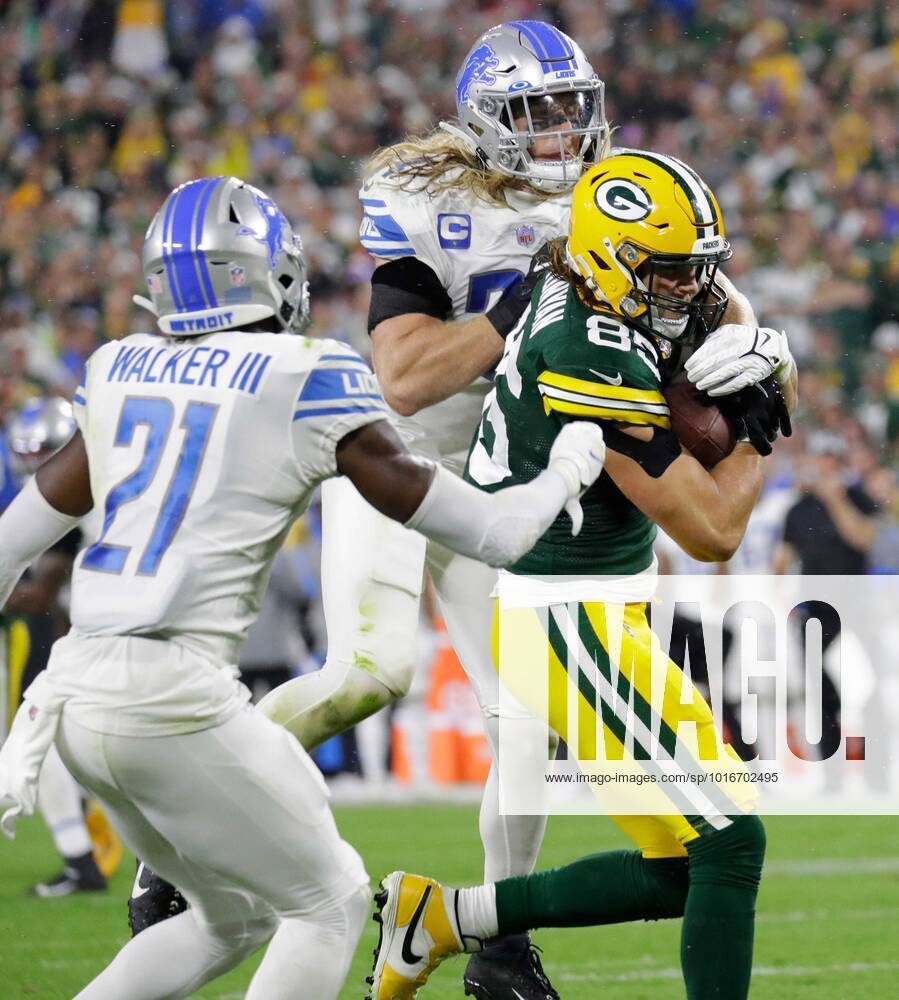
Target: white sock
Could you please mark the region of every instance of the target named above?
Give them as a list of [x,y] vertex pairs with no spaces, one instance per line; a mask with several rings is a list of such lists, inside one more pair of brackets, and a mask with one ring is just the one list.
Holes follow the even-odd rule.
[[82,811],[81,789],[64,765],[55,746],[51,744],[40,773],[38,791],[38,802],[39,808],[49,828],[57,850],[63,858],[81,857],[93,849]]
[[457,890],[456,909],[458,915],[459,931],[467,947],[472,938],[482,941],[498,936],[498,923],[495,884],[490,884]]
[[[485,855],[484,882],[493,882],[513,876],[529,874],[534,868],[543,838],[547,820],[547,815],[502,815],[500,811],[500,784],[496,760],[499,744],[500,719],[494,716],[487,718],[485,725],[494,759],[484,790],[479,818],[479,829]],[[503,720],[503,726],[514,727],[516,754],[515,766],[524,776],[521,780],[532,780],[547,769],[548,752],[545,725],[537,720],[527,719]],[[514,774],[506,773],[506,777],[516,780]]]

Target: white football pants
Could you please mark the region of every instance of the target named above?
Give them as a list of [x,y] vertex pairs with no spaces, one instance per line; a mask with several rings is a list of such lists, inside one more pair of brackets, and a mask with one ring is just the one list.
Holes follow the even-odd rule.
[[146,1000],[188,996],[273,938],[246,996],[257,1000],[286,1000],[302,996],[332,1000],[338,996],[368,913],[369,881],[358,853],[338,835],[322,777],[297,741],[249,706],[218,726],[184,735],[141,738],[103,734],[81,727],[65,709],[56,740],[61,757],[75,778],[99,799],[125,843],[153,869],[181,889],[192,909],[148,929],[127,943],[109,966],[77,996],[82,1000]]
[[[492,594],[497,572],[483,564],[455,554],[379,513],[362,498],[350,481],[341,476],[322,483],[323,536],[322,567],[323,603],[328,635],[327,660],[322,670],[293,680],[269,693],[258,707],[273,720],[286,727],[309,749],[361,721],[408,691],[416,664],[421,596],[426,565],[430,571],[448,632],[481,706],[491,748],[496,755],[500,710],[499,681],[491,655]],[[494,764],[482,803],[480,829],[485,851],[485,879],[489,881],[529,872],[535,863],[545,827],[545,816],[500,816],[499,787]],[[547,755],[546,729],[523,710],[504,710],[508,721],[520,730],[521,760],[545,766]]]
[[40,773],[38,807],[51,833],[56,849],[63,858],[79,857],[93,850],[82,807],[82,790],[66,769],[55,747],[51,746],[46,756]]

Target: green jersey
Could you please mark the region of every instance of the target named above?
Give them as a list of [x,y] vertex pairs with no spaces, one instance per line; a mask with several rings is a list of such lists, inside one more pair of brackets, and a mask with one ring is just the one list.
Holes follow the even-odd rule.
[[[655,341],[616,316],[592,310],[582,302],[576,290],[555,275],[548,275],[537,287],[524,323],[508,338],[466,465],[466,479],[487,491],[533,480],[547,465],[552,444],[564,423],[575,418],[641,426],[670,427],[669,411],[661,389],[659,345]],[[629,576],[646,570],[652,562],[655,525],[619,491],[605,472],[581,499],[585,525],[574,539],[568,514],[562,513],[529,553],[508,569],[513,573],[534,576]]]

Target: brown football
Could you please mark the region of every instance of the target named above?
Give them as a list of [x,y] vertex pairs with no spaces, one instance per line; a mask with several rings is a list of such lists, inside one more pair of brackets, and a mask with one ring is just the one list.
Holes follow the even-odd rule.
[[681,443],[706,469],[710,469],[733,451],[737,437],[732,426],[715,404],[709,404],[708,398],[701,393],[688,381],[684,379],[673,382],[664,391],[670,412],[672,429]]

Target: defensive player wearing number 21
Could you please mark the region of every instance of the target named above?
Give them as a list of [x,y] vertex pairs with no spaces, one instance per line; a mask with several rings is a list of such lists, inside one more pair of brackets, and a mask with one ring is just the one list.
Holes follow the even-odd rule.
[[256,615],[274,554],[319,482],[344,474],[374,508],[456,551],[496,566],[517,560],[600,473],[604,454],[601,430],[590,424],[573,425],[560,435],[545,471],[532,482],[490,496],[406,449],[391,426],[377,383],[362,358],[336,341],[300,338],[308,313],[306,270],[300,242],[273,201],[237,178],[215,177],[189,182],[170,194],[148,230],[142,262],[159,331],[105,344],[90,358],[74,403],[80,432],[45,465],[0,518],[0,605],[27,565],[99,503],[104,513],[101,536],[78,556],[72,579],[71,632],[55,644],[48,668],[30,688],[0,758],[0,802],[6,826],[33,808],[39,763],[53,739],[71,774],[101,802],[129,847],[186,895],[190,909],[139,934],[78,996],[84,1000],[143,1000],[186,996],[271,941],[246,995],[256,1000],[338,997],[369,906],[368,880],[359,856],[337,833],[321,777],[296,739],[248,704],[249,693],[237,679],[238,649]]

